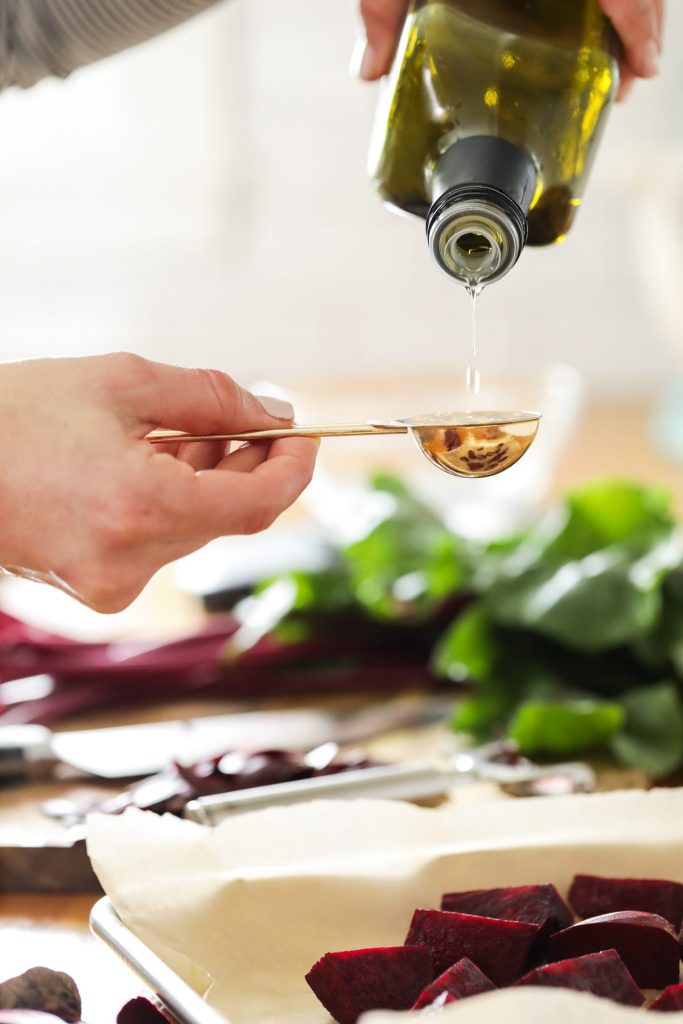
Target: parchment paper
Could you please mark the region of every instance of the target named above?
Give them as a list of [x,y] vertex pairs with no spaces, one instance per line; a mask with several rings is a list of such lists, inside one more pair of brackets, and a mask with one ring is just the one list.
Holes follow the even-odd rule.
[[[329,1024],[329,1018],[304,981],[304,973],[327,951],[403,943],[415,907],[438,907],[441,893],[460,889],[553,881],[564,894],[575,872],[667,878],[683,882],[683,790],[657,790],[453,805],[430,810],[392,801],[322,801],[236,816],[213,830],[171,817],[131,810],[121,817],[93,816],[89,822],[89,850],[96,872],[123,921],[234,1024]],[[634,1012],[579,993],[536,990],[486,994],[447,1008],[438,1020],[483,1024],[504,1013],[506,1024],[553,1019],[553,1024],[584,1024],[588,1008],[592,1024],[630,1024]],[[377,1013],[367,1016],[367,1024],[394,1024],[396,1014]]]

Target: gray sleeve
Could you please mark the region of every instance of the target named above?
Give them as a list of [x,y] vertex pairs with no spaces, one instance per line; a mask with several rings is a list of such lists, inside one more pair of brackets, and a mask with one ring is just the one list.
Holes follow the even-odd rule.
[[28,87],[47,76],[65,77],[77,68],[144,41],[188,19],[213,5],[217,0],[0,0],[0,89],[12,86]]

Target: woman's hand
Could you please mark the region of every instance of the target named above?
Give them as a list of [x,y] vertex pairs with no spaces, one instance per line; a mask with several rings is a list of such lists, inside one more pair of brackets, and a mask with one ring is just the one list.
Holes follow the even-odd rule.
[[[624,98],[635,77],[652,78],[657,72],[662,43],[664,12],[664,0],[600,0],[603,10],[611,20],[623,43],[622,78],[618,98]],[[390,67],[409,4],[408,0],[360,0],[360,9],[366,32],[367,42],[359,67],[359,76],[369,82],[387,73]]]
[[253,533],[265,528],[298,497],[311,479],[317,448],[315,439],[298,438],[246,445],[227,455],[225,442],[152,445],[144,437],[157,426],[197,433],[224,433],[285,426],[294,415],[289,403],[255,397],[219,371],[184,369],[153,362],[127,353],[86,358],[39,360],[0,365],[0,405],[3,439],[0,451],[0,564],[9,572],[56,585],[98,611],[118,611],[130,603],[160,567],[221,535]]

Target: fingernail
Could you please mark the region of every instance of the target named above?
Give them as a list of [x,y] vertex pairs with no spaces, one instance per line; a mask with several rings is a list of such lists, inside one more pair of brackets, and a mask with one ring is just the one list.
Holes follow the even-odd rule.
[[375,72],[376,64],[376,55],[375,51],[369,44],[366,38],[364,37],[358,39],[354,45],[349,65],[349,73],[354,77],[366,80],[373,80],[376,76]]
[[644,46],[641,55],[641,61],[642,75],[645,77],[651,77],[657,74],[659,67],[659,50],[655,40],[651,38]]
[[375,49],[366,43],[361,57],[359,68],[359,77],[364,80],[371,81],[376,78],[377,56]]
[[364,57],[368,46],[366,36],[360,36],[354,44],[350,58],[348,72],[353,77],[358,79],[361,75],[361,70]]
[[256,396],[265,412],[270,416],[274,418],[290,421],[294,419],[294,409],[290,402],[271,396]]

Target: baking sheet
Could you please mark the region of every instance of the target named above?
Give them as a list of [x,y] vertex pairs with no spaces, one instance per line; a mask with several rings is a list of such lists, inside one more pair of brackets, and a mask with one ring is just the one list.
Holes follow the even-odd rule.
[[[97,873],[123,922],[188,984],[235,1024],[328,1024],[329,1018],[305,984],[304,973],[327,950],[402,943],[415,906],[438,906],[441,892],[474,887],[552,881],[565,893],[575,872],[662,877],[683,881],[683,790],[659,790],[456,805],[431,810],[391,801],[324,801],[243,815],[212,829],[173,818],[129,810],[122,818],[92,817],[88,847]],[[529,1021],[551,1013],[560,1021],[583,1023],[589,1000],[591,1020],[630,1021],[633,1011],[574,993],[532,990],[527,993],[507,991],[479,997],[444,1011],[442,1021],[474,1015],[483,1024],[494,1011]],[[375,1014],[373,1024],[396,1019],[393,1014]]]
[[207,1003],[121,922],[108,897],[102,897],[91,910],[90,923],[93,933],[107,943],[164,1003],[180,1024],[226,1024],[225,1018]]

